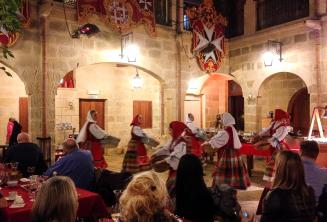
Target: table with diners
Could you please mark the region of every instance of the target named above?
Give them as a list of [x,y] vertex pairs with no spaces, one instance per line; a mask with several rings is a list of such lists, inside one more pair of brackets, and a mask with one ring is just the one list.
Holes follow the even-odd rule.
[[[25,203],[25,206],[21,208],[12,208],[8,207],[13,203],[10,200],[7,208],[0,209],[0,214],[1,222],[27,222],[31,221],[31,213],[32,207],[34,202],[31,201],[27,191],[20,186],[11,188],[7,187],[1,189],[0,191],[6,198],[9,194],[9,192],[16,191],[18,195],[22,196]],[[91,217],[102,218],[106,218],[108,215],[106,206],[102,198],[98,194],[85,190],[77,188],[79,206],[78,208],[77,217],[82,218]]]

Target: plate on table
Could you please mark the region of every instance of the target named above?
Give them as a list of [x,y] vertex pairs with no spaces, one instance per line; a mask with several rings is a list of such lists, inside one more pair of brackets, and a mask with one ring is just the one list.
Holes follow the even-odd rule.
[[13,204],[8,207],[11,208],[21,208],[25,206],[25,203],[18,203],[20,204],[13,203]]
[[4,198],[8,201],[14,201],[15,199],[15,197],[10,197],[8,196]]

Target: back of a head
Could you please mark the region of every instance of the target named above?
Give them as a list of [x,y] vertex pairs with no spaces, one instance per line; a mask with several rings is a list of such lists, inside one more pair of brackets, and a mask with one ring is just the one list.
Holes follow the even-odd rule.
[[307,187],[305,181],[303,164],[301,159],[299,155],[298,154],[291,151],[282,151],[277,155],[276,160],[276,173],[274,181],[274,188],[279,188],[287,190],[293,190],[302,191],[306,189]]
[[28,134],[24,132],[20,133],[19,133],[17,137],[17,142],[20,143],[30,143],[30,138],[29,134]]
[[176,184],[182,184],[187,187],[191,187],[195,184],[199,184],[203,182],[203,168],[200,159],[196,156],[192,154],[187,154],[181,157],[178,167],[176,179]]
[[78,147],[77,143],[76,143],[75,139],[71,138],[69,138],[65,140],[63,144],[63,147],[66,152],[69,152],[74,149]]
[[201,162],[199,158],[192,154],[185,154],[180,160],[179,165],[177,170],[176,181],[176,213],[180,216],[185,216],[185,214],[191,214],[196,215],[196,212],[200,211],[201,206],[206,206],[210,198],[208,192],[203,176],[203,170]]
[[317,159],[317,158],[319,154],[319,146],[317,142],[315,141],[303,141],[300,146],[301,156],[307,157],[313,159]]
[[148,171],[143,173],[137,174],[131,181],[125,190],[120,198],[120,210],[123,221],[127,222],[134,221],[139,221],[146,222],[151,221],[152,216],[162,209],[167,203],[168,194],[164,183],[158,175],[151,171]]
[[76,214],[78,206],[78,200],[75,186],[73,182],[70,178],[61,176],[57,176],[49,179],[43,183],[39,192],[38,192],[36,200],[33,206],[32,213],[32,222],[48,222],[52,221],[63,222],[75,222],[76,218]]

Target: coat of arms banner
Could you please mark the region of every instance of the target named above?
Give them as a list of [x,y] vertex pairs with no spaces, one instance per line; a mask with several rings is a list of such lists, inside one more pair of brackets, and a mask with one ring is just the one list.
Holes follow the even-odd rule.
[[201,5],[197,7],[193,7],[187,10],[187,14],[190,20],[191,25],[193,34],[193,41],[192,50],[194,55],[196,56],[201,69],[209,73],[215,72],[221,67],[222,63],[225,53],[225,43],[224,30],[227,25],[227,20],[220,14],[216,10],[213,4],[212,0],[205,0]]
[[155,36],[156,31],[156,27],[155,18],[153,13],[154,9],[154,0],[77,0],[78,20],[82,20],[86,19],[94,14],[98,15],[107,23],[114,29],[122,33],[126,33],[131,31],[131,29],[140,24],[143,24],[148,32],[151,36]]

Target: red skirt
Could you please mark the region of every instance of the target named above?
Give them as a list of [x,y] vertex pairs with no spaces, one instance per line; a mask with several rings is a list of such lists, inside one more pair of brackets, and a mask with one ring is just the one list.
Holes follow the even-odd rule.
[[192,137],[192,144],[191,153],[197,156],[197,157],[201,157],[203,152],[203,150],[201,146],[201,141],[197,140],[196,138]]
[[95,167],[100,168],[107,168],[108,166],[108,165],[104,157],[104,149],[100,141],[86,141],[84,144],[84,149],[89,150],[91,151],[93,158],[93,162]]

